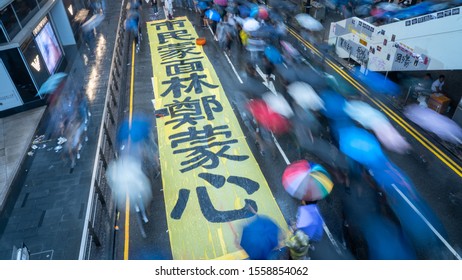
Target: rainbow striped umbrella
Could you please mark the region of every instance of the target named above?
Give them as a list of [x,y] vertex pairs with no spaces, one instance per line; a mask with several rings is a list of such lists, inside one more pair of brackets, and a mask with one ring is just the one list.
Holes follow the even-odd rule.
[[310,163],[305,160],[300,160],[289,165],[285,170],[282,176],[282,183],[285,189],[292,197],[306,201],[316,201],[325,198],[331,191],[333,187],[333,183],[328,172],[320,165],[315,163]]

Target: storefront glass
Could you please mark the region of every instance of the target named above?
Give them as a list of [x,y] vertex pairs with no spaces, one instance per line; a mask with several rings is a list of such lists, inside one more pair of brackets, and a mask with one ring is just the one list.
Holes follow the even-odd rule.
[[5,33],[3,33],[7,31],[4,31],[4,29],[1,23],[0,24],[0,44],[7,43],[8,41]]
[[34,78],[38,88],[45,82],[50,75],[40,54],[40,51],[32,36],[26,40],[21,47],[23,51],[24,57]]
[[25,65],[18,48],[11,49],[5,50],[0,51],[0,58],[5,66],[22,99],[25,103],[36,100],[39,100],[39,97],[36,97],[37,90],[36,89],[30,75]]
[[20,26],[15,16],[12,8],[10,4],[4,8],[4,9],[0,11],[0,19],[8,34],[11,40],[20,30]]
[[39,49],[46,66],[50,74],[54,74],[62,59],[63,55],[61,49],[54,31],[51,24],[46,17],[39,24],[33,31],[34,39]]
[[25,26],[27,23],[38,10],[37,0],[15,0],[12,4],[18,17],[21,22],[22,26]]

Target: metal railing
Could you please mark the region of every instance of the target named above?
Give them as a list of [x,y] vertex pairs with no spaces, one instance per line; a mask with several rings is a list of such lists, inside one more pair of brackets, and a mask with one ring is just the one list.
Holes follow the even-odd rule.
[[125,8],[127,0],[122,0],[120,13],[110,71],[108,85],[99,133],[94,166],[93,169],[90,189],[85,218],[78,260],[99,259],[107,259],[112,258],[113,254],[114,229],[116,217],[116,202],[107,181],[105,174],[109,162],[117,156],[115,144],[116,134],[121,97],[121,93],[124,86],[124,80],[123,76],[127,54],[129,36],[125,33],[123,25],[127,10]]

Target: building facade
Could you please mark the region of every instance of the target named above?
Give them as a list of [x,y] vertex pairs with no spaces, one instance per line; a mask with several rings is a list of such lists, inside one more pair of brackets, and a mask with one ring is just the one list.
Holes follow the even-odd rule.
[[76,45],[76,37],[81,23],[87,19],[89,11],[87,8],[92,4],[89,0],[0,0],[0,117],[46,104],[44,97],[36,94],[44,82],[53,74],[64,71],[70,59],[70,48]]

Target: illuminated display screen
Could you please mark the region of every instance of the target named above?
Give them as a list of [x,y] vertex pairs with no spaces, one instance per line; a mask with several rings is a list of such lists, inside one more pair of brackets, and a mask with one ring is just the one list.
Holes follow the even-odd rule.
[[43,27],[36,35],[35,40],[39,48],[43,58],[46,66],[51,75],[55,72],[62,55],[62,53],[51,25],[48,21]]

